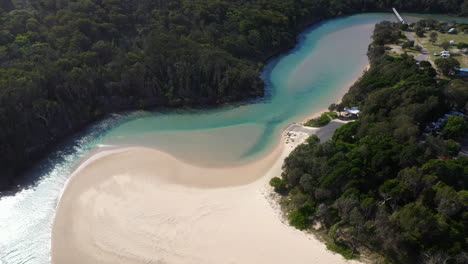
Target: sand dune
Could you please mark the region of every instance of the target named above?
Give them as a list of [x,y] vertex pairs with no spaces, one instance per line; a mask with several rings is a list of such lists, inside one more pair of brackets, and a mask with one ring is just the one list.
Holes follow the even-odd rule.
[[334,122],[320,129],[305,128],[295,125],[290,127],[277,148],[263,159],[253,163],[231,168],[202,168],[185,163],[165,153],[153,149],[133,148],[105,153],[101,153],[79,167],[69,181],[59,202],[53,227],[52,242],[52,264],[112,263],[141,264],[156,263],[207,263],[282,263],[348,263],[341,256],[326,250],[325,246],[312,236],[297,230],[282,222],[278,211],[271,206],[267,197],[271,190],[268,184],[270,178],[280,175],[283,160],[297,144],[301,143],[310,133],[316,133],[323,139],[329,138],[340,123]]

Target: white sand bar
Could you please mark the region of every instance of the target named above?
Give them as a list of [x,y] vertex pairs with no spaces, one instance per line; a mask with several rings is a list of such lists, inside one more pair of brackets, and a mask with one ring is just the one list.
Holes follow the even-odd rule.
[[150,149],[134,148],[99,156],[80,167],[71,177],[59,202],[53,227],[52,242],[52,264],[114,264],[118,263],[133,264],[167,263],[176,264],[214,264],[231,263],[254,264],[347,263],[341,256],[326,250],[325,246],[312,236],[293,228],[282,222],[277,209],[273,208],[267,197],[271,190],[268,184],[270,178],[280,175],[283,160],[297,144],[301,143],[310,133],[316,133],[323,139],[329,138],[340,123],[335,121],[321,129],[302,128],[297,125],[292,126],[285,134],[281,144],[271,153],[261,160],[235,168],[202,168],[185,163],[165,153]]

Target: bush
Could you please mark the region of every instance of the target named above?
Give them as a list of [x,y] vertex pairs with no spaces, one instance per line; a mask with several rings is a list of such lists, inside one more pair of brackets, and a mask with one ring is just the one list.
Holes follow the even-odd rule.
[[446,141],[443,147],[443,154],[448,157],[453,157],[457,156],[461,149],[460,144],[459,144],[455,141],[451,139],[450,139]]
[[322,127],[326,125],[332,120],[336,118],[337,118],[337,113],[333,112],[325,112],[319,117],[308,121],[304,124],[305,126],[314,127]]
[[309,144],[309,146],[314,146],[320,143],[320,140],[318,136],[314,134],[312,135],[308,138],[306,140],[307,144]]
[[468,134],[468,124],[462,117],[458,116],[452,116],[450,117],[449,117],[443,129],[443,134],[448,138],[456,139],[459,138],[463,137],[467,132]]
[[405,48],[406,49],[414,47],[415,41],[407,41],[402,44],[402,48]]
[[401,24],[399,27],[399,29],[403,31],[407,31],[409,27],[409,25],[407,24]]
[[438,36],[439,35],[435,32],[432,32],[430,35],[430,41],[433,43],[437,42]]
[[310,224],[310,222],[309,217],[315,213],[316,207],[315,203],[311,202],[308,202],[298,209],[293,211],[289,214],[289,221],[290,225],[295,227],[300,230],[303,230],[308,228]]
[[300,210],[296,210],[292,212],[291,212],[289,216],[289,222],[291,226],[293,226],[298,229],[301,230],[307,229],[309,225],[309,221],[308,216],[305,215],[300,212]]
[[346,259],[350,260],[351,259],[358,259],[359,257],[359,253],[353,253],[353,250],[344,244],[343,243],[333,242],[327,242],[326,245],[328,250],[337,253],[341,255]]
[[468,48],[468,44],[466,43],[460,42],[457,46],[458,49],[463,49]]
[[442,44],[441,42],[441,46],[444,50],[448,50],[450,47],[450,43],[448,42],[443,42]]
[[416,35],[419,37],[424,37],[425,36],[424,33],[423,29],[419,27],[417,28],[416,29]]
[[269,183],[274,189],[275,192],[279,193],[283,193],[285,192],[287,188],[286,187],[286,181],[278,177],[275,177],[271,179]]
[[460,66],[460,63],[456,60],[452,58],[445,59],[441,58],[439,58],[435,60],[435,64],[444,75],[448,75],[452,73],[455,70],[453,69]]
[[428,68],[432,67],[431,63],[427,61],[421,61],[419,65],[420,67],[424,68]]

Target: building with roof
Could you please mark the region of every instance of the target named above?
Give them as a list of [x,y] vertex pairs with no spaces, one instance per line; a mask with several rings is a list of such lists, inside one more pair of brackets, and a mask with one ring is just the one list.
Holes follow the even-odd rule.
[[455,71],[456,72],[456,76],[461,77],[468,77],[468,68],[456,68]]
[[448,31],[449,34],[457,34],[457,29],[455,28],[450,28]]
[[359,116],[360,112],[359,108],[357,107],[352,107],[350,108],[345,108],[344,111],[346,113],[353,116]]

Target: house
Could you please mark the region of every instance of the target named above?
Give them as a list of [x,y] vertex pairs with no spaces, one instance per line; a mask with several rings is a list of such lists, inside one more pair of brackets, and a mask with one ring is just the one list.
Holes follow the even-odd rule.
[[448,31],[449,34],[457,34],[457,29],[455,28],[450,28]]
[[345,107],[344,112],[347,114],[351,116],[353,116],[358,117],[360,112],[359,108],[357,107],[352,107],[350,108],[346,108]]
[[447,121],[451,116],[459,116],[464,118],[465,116],[463,113],[455,111],[453,111],[448,114],[446,114],[435,122],[433,122],[427,125],[424,131],[427,134],[440,132],[440,131],[443,127]]

